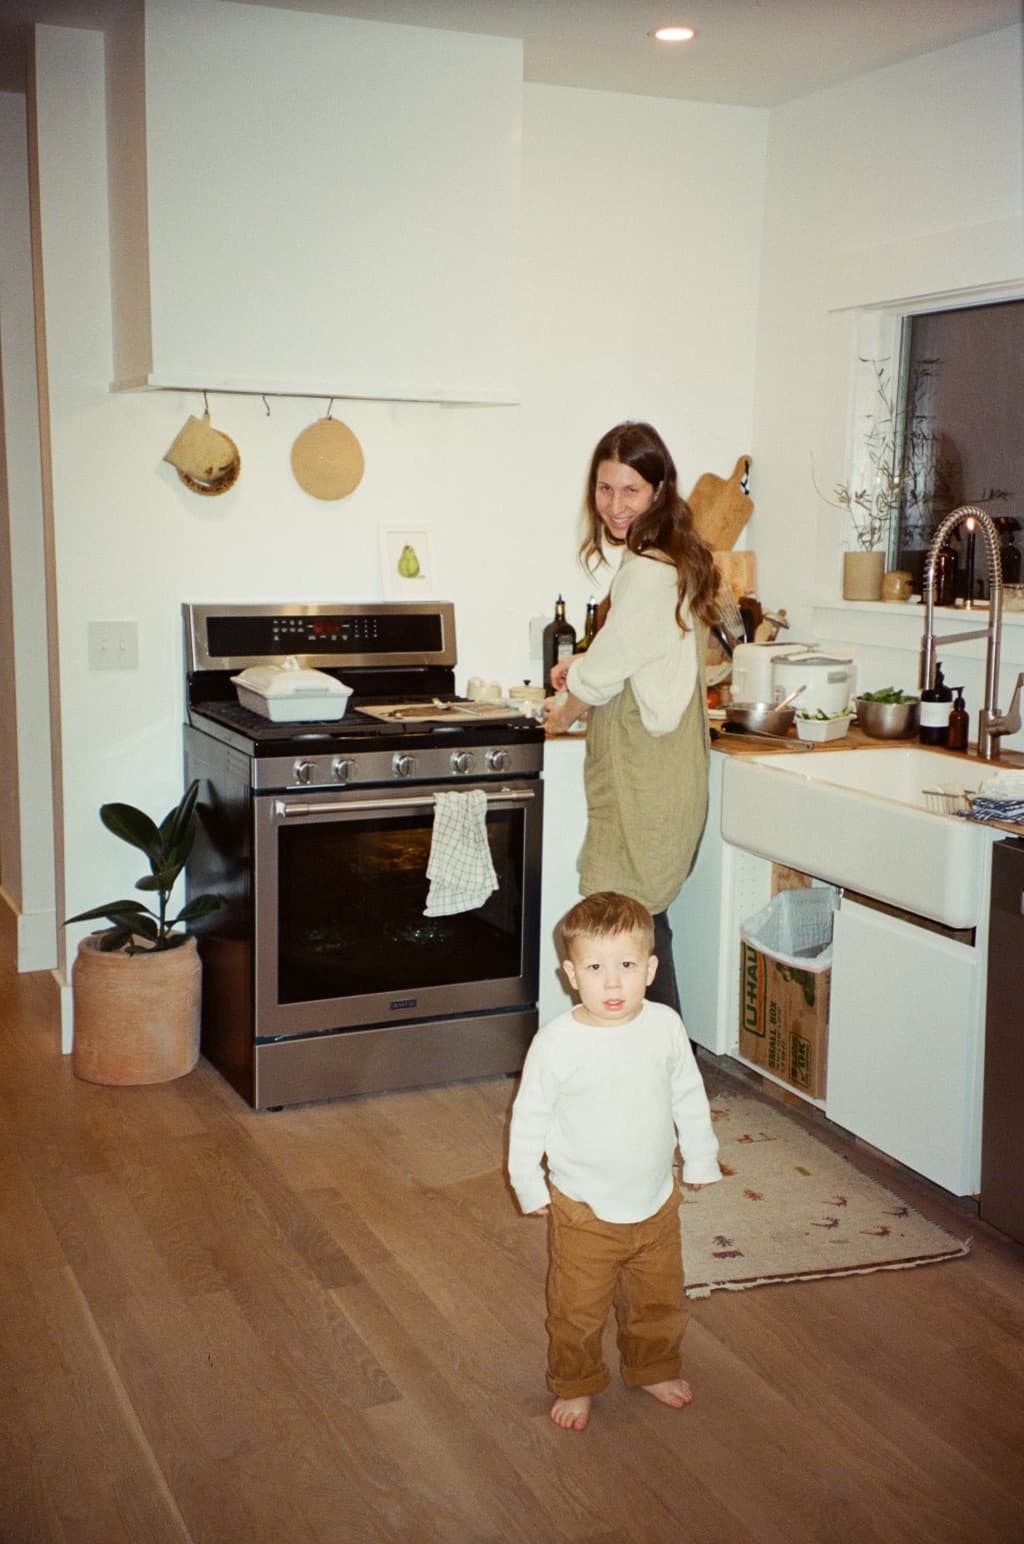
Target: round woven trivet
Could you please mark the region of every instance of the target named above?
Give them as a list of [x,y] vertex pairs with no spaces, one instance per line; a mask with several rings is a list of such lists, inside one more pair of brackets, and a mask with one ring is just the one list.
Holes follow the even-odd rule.
[[299,433],[292,447],[291,462],[293,473],[300,486],[313,497],[324,500],[338,500],[350,494],[360,484],[364,469],[363,451],[355,434],[344,423],[326,416]]

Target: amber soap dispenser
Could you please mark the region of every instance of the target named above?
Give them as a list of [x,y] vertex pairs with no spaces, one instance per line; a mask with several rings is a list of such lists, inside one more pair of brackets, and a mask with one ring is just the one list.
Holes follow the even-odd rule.
[[968,747],[969,725],[969,717],[966,710],[963,686],[955,688],[956,694],[948,725],[947,749],[965,752]]

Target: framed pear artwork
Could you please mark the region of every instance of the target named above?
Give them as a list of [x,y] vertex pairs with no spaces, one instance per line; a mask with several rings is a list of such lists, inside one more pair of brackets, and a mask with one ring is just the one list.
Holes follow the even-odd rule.
[[389,600],[409,600],[434,598],[434,578],[430,529],[424,526],[386,527],[381,534],[381,551],[385,598]]

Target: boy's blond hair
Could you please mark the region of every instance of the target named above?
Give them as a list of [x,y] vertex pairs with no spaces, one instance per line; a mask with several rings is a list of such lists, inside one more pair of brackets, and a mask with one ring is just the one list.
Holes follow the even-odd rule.
[[614,892],[595,892],[574,905],[562,920],[560,927],[564,956],[572,956],[574,942],[583,938],[607,937],[622,933],[635,934],[643,952],[649,954],[653,952],[654,931],[652,915],[647,908],[633,898]]

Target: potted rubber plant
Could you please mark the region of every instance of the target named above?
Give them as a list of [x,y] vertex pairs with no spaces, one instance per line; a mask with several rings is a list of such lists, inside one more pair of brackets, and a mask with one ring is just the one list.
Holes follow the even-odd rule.
[[193,781],[159,824],[133,805],[108,803],[99,808],[101,823],[114,835],[145,854],[150,867],[133,888],[156,901],[155,910],[140,899],[122,898],[70,916],[63,925],[104,918],[111,926],[81,939],[72,972],[74,1011],[73,1072],[87,1082],[129,1085],[169,1081],[193,1070],[199,1054],[201,964],[195,939],[184,926],[216,911],[224,904],[220,895],[196,895],[171,916],[171,896],[194,845],[198,827],[198,781]]

